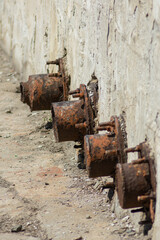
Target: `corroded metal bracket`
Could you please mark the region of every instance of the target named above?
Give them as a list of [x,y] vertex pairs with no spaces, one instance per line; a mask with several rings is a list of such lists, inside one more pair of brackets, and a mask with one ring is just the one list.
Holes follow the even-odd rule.
[[45,74],[41,74],[33,75],[29,76],[29,78],[27,82],[20,82],[21,97],[21,101],[26,104],[30,106],[31,111],[42,110],[50,110],[51,108],[51,103],[53,102],[57,102],[67,100],[68,98],[69,79],[68,76],[66,76],[64,68],[63,58],[61,58],[54,61],[50,61],[46,63],[49,64],[55,64],[59,66],[59,69],[57,73]]
[[55,137],[57,142],[68,141],[76,141],[83,142],[83,139],[86,134],[93,134],[94,132],[94,121],[93,110],[91,106],[90,100],[86,86],[82,83],[79,88],[73,91],[70,91],[69,94],[74,98],[79,98],[79,100],[73,101],[67,101],[59,103],[53,103],[52,106],[52,112],[53,126]]
[[120,123],[117,116],[112,116],[109,122],[101,123],[97,129],[98,131],[105,130],[108,132],[104,134],[102,134],[88,135],[84,137],[84,151],[86,167],[89,175],[89,177],[112,176],[116,175],[115,174],[116,163],[122,163],[126,162],[126,155],[124,152],[124,141],[121,130]]
[[144,206],[149,207],[150,211],[151,220],[154,221],[154,217],[156,200],[156,173],[153,156],[151,156],[151,151],[149,145],[145,142],[140,144],[134,148],[125,149],[125,153],[134,152],[138,152],[138,159],[131,162],[132,163],[117,164],[116,171],[116,188],[118,195],[119,200],[121,207],[125,209],[139,207]]

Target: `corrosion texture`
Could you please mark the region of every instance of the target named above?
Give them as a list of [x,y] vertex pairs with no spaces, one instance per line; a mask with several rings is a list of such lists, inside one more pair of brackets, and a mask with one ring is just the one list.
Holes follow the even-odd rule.
[[57,102],[65,100],[67,100],[68,94],[68,87],[69,83],[68,79],[65,75],[63,64],[63,60],[62,59],[58,59],[55,61],[47,62],[47,64],[55,64],[59,65],[59,69],[58,72],[59,73],[30,75],[28,81],[26,82],[20,82],[21,100],[22,102],[28,104],[30,107],[31,111],[42,110],[50,110],[51,108],[51,103],[53,102]]
[[68,141],[78,141],[83,142],[84,135],[93,133],[93,128],[94,124],[93,113],[88,95],[88,93],[85,85],[81,84],[80,88],[70,92],[69,94],[71,94],[73,98],[79,98],[79,100],[71,101],[65,101],[57,103],[53,103],[52,106],[52,112],[53,126],[55,137],[57,142]]
[[112,176],[114,176],[115,172],[115,168],[117,163],[121,163],[126,162],[126,156],[124,152],[124,142],[123,137],[121,131],[120,124],[117,116],[113,116],[115,117],[112,117],[110,122],[99,124],[98,131],[102,130],[106,130],[109,132],[104,134],[86,135],[84,138],[84,146],[85,162],[89,177]]
[[132,163],[117,164],[116,169],[116,188],[118,195],[119,200],[121,207],[125,209],[139,207],[144,206],[149,207],[150,211],[151,220],[154,221],[154,216],[156,197],[156,174],[154,164],[154,158],[150,154],[150,149],[148,144],[145,142],[140,144],[134,148],[125,149],[125,152],[129,153],[130,152],[138,152],[138,159],[131,162]]
[[126,209],[128,208],[141,207],[141,203],[137,200],[138,196],[146,194],[150,191],[149,172],[149,167],[148,163],[135,164],[129,163],[130,164],[127,163],[123,164],[118,164],[116,170],[116,183],[119,201],[122,208]]

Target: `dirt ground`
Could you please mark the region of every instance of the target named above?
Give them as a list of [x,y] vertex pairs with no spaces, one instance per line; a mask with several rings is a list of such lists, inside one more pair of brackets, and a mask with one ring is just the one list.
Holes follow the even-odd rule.
[[101,185],[104,179],[89,179],[85,170],[77,168],[77,162],[75,159],[75,154],[74,143],[55,143],[53,130],[45,128],[46,123],[51,120],[50,111],[33,112],[31,113],[29,107],[20,101],[20,94],[17,89],[20,81],[26,81],[18,76],[8,58],[0,48],[0,167],[0,240],[52,240],[97,240],[144,239],[143,236],[138,234],[130,222],[129,216],[125,216],[121,219],[117,219],[112,209],[111,204],[107,195],[108,191],[102,189]]

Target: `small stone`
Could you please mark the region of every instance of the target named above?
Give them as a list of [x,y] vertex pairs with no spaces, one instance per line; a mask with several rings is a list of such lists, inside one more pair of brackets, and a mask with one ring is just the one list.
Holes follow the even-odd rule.
[[33,112],[35,113],[31,113],[32,116],[35,116],[39,113]]
[[86,219],[91,219],[91,217],[92,216],[88,215],[87,214]]
[[13,227],[11,230],[11,232],[18,232],[22,231],[22,225],[20,225]]
[[40,145],[39,144],[38,148],[42,148],[44,146]]
[[32,224],[31,222],[27,222],[26,226],[28,226]]
[[122,228],[118,230],[118,233],[121,234],[125,232],[126,230],[126,228]]
[[112,223],[109,225],[113,226],[116,224]]
[[4,112],[6,113],[9,114],[7,113],[12,113],[11,109],[9,109]]
[[123,218],[122,221],[123,223],[127,221],[129,218],[129,216],[127,216]]
[[132,232],[128,233],[129,236],[131,236],[135,235],[135,232]]
[[135,233],[132,229],[128,229],[127,228],[126,233],[134,233],[135,235]]
[[98,189],[100,185],[100,183],[98,182],[94,185],[94,189]]
[[106,195],[107,194],[109,190],[107,189],[102,189],[102,194]]
[[116,218],[113,222],[115,225],[117,222]]
[[4,138],[10,138],[10,137],[9,133],[8,135],[4,136]]

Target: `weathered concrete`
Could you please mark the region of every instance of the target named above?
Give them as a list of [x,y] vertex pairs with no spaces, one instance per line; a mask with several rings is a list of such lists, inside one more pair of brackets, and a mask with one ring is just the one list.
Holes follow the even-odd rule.
[[0,4],[0,31],[2,44],[7,52],[12,55],[15,64],[18,70],[26,77],[30,74],[45,72],[45,61],[54,59],[63,56],[67,50],[67,67],[72,80],[71,84],[72,88],[76,88],[81,83],[87,83],[90,79],[91,74],[94,72],[99,80],[100,93],[99,108],[99,120],[108,120],[112,114],[124,114],[126,121],[127,128],[128,146],[134,146],[147,138],[151,144],[157,163],[157,181],[158,185],[157,192],[157,204],[155,228],[155,239],[158,239],[160,222],[160,164],[158,160],[160,156],[160,96],[159,92],[160,86],[160,62],[159,58],[160,46],[160,0],[128,0],[122,1],[82,0],[84,1],[76,0],[65,1],[54,0],[20,1],[2,0]]

